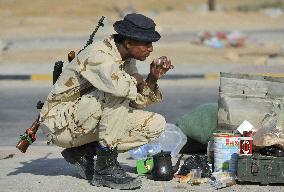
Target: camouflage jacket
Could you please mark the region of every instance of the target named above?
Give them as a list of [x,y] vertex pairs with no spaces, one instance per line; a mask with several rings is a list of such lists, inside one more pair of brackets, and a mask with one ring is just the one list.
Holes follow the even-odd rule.
[[87,47],[76,56],[64,69],[62,73],[53,87],[41,111],[41,116],[45,116],[51,108],[63,102],[68,102],[73,101],[85,94],[94,90],[98,89],[104,92],[110,93],[115,96],[128,98],[131,102],[131,106],[137,108],[143,108],[153,103],[160,102],[162,99],[162,95],[158,88],[154,91],[151,91],[146,85],[142,94],[137,93],[136,83],[137,83],[135,78],[130,75],[137,73],[136,60],[134,59],[130,59],[123,61],[117,49],[112,36],[99,42],[95,42]]

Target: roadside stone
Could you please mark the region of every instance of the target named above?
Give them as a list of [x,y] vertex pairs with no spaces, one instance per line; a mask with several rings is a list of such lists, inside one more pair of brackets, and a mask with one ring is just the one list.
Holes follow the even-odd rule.
[[3,50],[6,45],[6,43],[2,40],[0,38],[0,56],[2,54]]
[[0,40],[0,56],[5,50],[6,52],[9,48],[9,47],[12,43],[11,42],[7,42],[1,39]]

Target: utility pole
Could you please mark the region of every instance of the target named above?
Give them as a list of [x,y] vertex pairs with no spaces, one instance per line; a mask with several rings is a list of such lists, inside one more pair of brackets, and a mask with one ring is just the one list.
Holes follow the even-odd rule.
[[208,7],[209,11],[215,11],[215,0],[208,0]]

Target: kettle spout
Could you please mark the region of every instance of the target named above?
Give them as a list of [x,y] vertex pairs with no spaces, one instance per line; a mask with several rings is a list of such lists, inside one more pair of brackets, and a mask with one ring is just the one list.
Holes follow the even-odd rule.
[[172,170],[174,172],[172,174],[176,173],[178,171],[180,163],[181,160],[184,155],[185,154],[181,154],[181,156],[179,157],[177,162],[175,166],[174,165]]

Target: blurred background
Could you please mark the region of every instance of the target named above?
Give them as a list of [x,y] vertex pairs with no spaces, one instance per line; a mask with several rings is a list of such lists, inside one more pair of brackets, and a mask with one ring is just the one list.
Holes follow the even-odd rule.
[[[168,55],[176,65],[181,64],[228,64],[232,63],[243,64],[268,64],[271,57],[276,57],[280,54],[281,46],[284,41],[283,35],[284,21],[283,11],[284,5],[284,0],[176,0],[163,0],[159,1],[151,0],[136,1],[132,0],[86,0],[82,1],[70,0],[0,0],[0,35],[1,47],[0,64],[29,64],[33,63],[40,64],[52,64],[57,60],[67,60],[66,55],[71,50],[77,51],[81,49],[94,29],[99,19],[102,15],[106,16],[105,27],[98,32],[96,39],[113,33],[112,24],[126,14],[132,12],[142,13],[154,19],[158,30],[162,35],[161,42],[154,45],[155,50],[149,60],[161,55]],[[282,56],[277,62],[284,64]],[[232,41],[243,41],[238,43]]]
[[[147,74],[149,70],[149,63],[155,58],[166,54],[176,67],[159,83],[165,95],[163,102],[148,109],[160,113],[166,117],[167,122],[175,123],[176,119],[189,112],[201,104],[218,101],[219,72],[251,73],[284,76],[284,0],[159,0],[145,0],[141,1],[127,0],[86,0],[82,1],[72,0],[0,0],[0,126],[1,134],[0,145],[14,145],[20,135],[31,123],[35,118],[38,112],[35,106],[38,100],[45,100],[52,85],[51,75],[55,61],[61,60],[67,63],[67,55],[72,49],[76,52],[83,48],[102,15],[106,17],[104,27],[100,28],[95,38],[95,42],[114,33],[112,25],[115,21],[123,18],[125,14],[133,12],[142,13],[154,20],[162,37],[160,41],[154,44],[154,52],[143,64],[138,62],[138,67],[142,74]],[[23,78],[34,74],[33,78]]]

